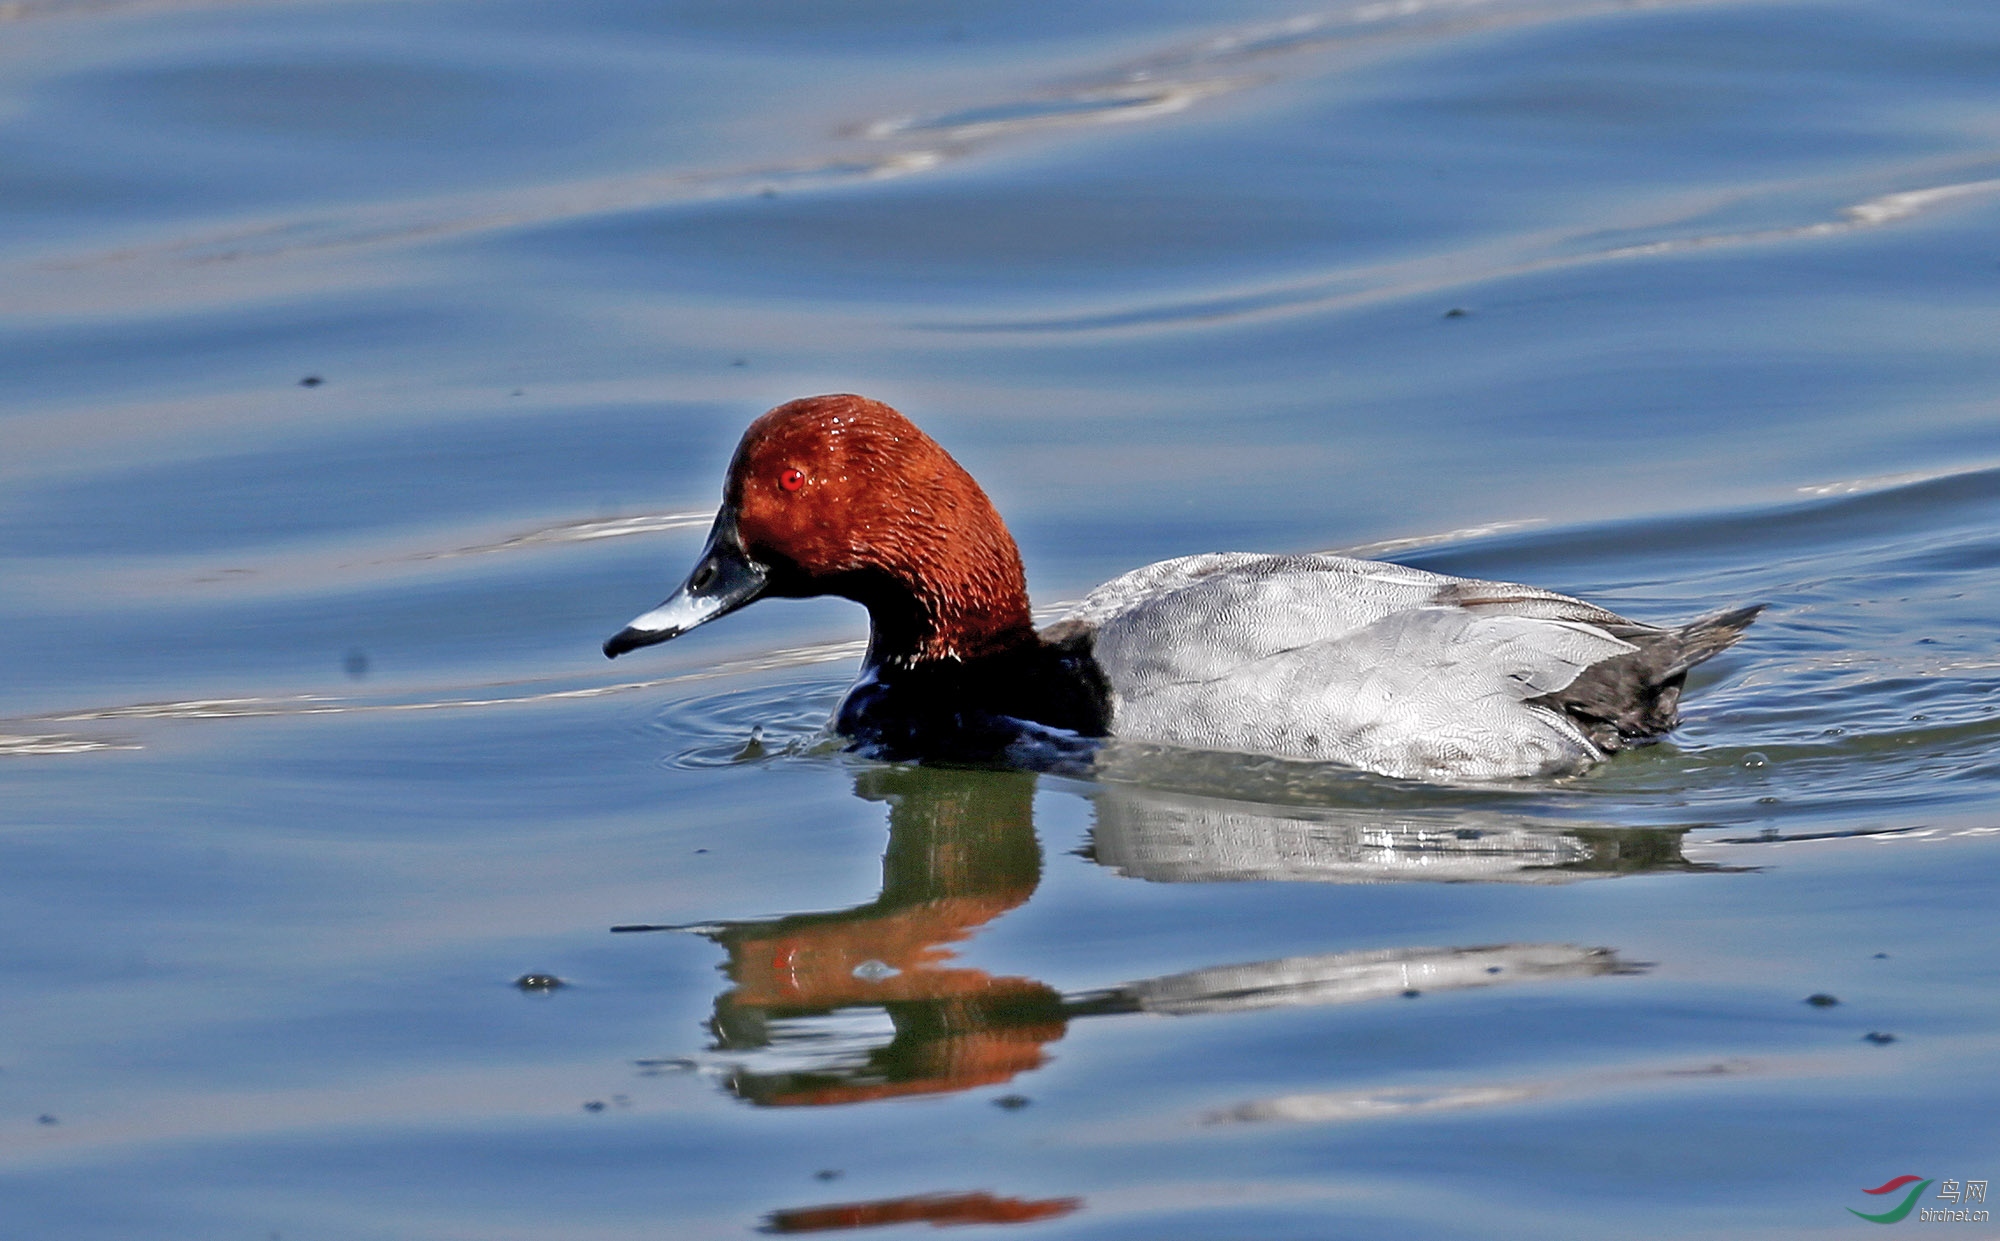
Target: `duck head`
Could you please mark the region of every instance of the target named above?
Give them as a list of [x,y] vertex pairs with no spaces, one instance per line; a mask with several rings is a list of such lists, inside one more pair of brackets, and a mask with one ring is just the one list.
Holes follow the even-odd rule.
[[987,497],[967,472],[934,441],[891,407],[858,395],[808,397],[779,406],[750,424],[729,465],[721,508],[697,563],[679,589],[658,607],[638,617],[603,645],[608,657],[670,639],[764,597],[840,596],[864,604],[871,617],[870,664],[912,665],[929,661],[973,658],[1035,640],[1018,549]]

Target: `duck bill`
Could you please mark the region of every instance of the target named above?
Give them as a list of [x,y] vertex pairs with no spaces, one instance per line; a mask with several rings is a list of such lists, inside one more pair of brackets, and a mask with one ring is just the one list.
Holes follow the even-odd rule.
[[630,624],[603,644],[605,656],[612,659],[626,652],[672,639],[702,624],[745,606],[763,595],[768,587],[770,569],[750,557],[742,544],[733,512],[727,507],[720,512],[698,562],[678,590],[656,608],[634,619]]

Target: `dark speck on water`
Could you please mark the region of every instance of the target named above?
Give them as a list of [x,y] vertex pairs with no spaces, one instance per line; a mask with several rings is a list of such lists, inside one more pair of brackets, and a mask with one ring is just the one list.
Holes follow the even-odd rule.
[[[1850,1227],[1870,1188],[1907,1171],[1979,1177],[2000,1101],[2000,787],[1999,282],[1983,259],[2000,235],[2000,5],[1933,0],[1076,3],[0,3],[0,943],[12,1151],[0,1159],[0,1234],[71,1241],[287,1236],[719,1241],[779,1231],[1049,1238],[1360,1237],[1777,1241]],[[825,734],[868,635],[852,602],[771,600],[608,666],[597,644],[676,589],[705,539],[743,426],[781,400],[846,390],[888,400],[959,457],[1006,515],[1044,621],[1122,571],[1195,552],[1351,550],[1443,573],[1552,588],[1663,625],[1765,602],[1740,644],[1688,674],[1677,731],[1574,776],[1446,789],[1306,763],[1109,744],[1056,773],[875,763]],[[1874,1022],[1919,1032],[1911,1049],[1853,1048]]]
[[1816,1007],[1830,1007],[1838,1005],[1840,1002],[1838,998],[1830,994],[1824,993],[1815,993],[1804,1000],[1808,1005]]

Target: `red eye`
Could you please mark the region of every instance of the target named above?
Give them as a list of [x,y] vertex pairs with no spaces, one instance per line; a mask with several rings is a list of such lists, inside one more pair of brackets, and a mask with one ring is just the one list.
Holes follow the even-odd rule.
[[796,468],[789,468],[782,472],[779,478],[780,485],[786,492],[796,492],[803,487],[805,480],[804,474]]

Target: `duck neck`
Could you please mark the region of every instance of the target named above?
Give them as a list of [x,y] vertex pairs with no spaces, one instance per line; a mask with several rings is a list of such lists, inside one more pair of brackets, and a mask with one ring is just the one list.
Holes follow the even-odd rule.
[[899,570],[862,573],[851,596],[866,606],[872,619],[868,666],[905,668],[978,659],[1030,647],[1037,644],[1021,562],[1010,538],[1002,530],[999,541],[953,539],[935,555],[924,555],[900,564]]

